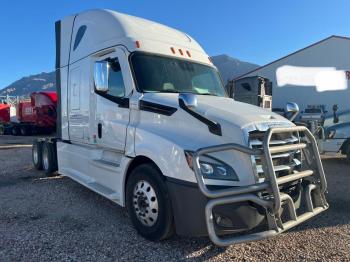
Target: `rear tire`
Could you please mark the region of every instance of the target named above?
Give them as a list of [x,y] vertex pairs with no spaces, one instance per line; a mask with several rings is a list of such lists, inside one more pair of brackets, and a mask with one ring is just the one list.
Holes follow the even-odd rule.
[[54,148],[54,144],[49,142],[43,142],[42,149],[42,163],[43,169],[45,173],[47,176],[51,176],[53,172],[57,171],[57,160]]
[[19,132],[18,127],[17,126],[13,126],[11,129],[11,134],[14,136],[18,136]]
[[42,160],[42,152],[43,142],[41,142],[36,140],[33,142],[32,149],[32,161],[34,166],[37,170],[41,170],[43,169]]
[[162,175],[159,170],[152,165],[148,164],[142,164],[134,169],[131,173],[126,186],[126,206],[132,222],[138,233],[145,238],[154,241],[162,240],[170,237],[174,232],[174,225],[170,197],[163,179]]
[[2,125],[0,125],[0,135],[5,135],[5,127]]
[[22,137],[23,136],[27,136],[28,134],[28,128],[25,126],[20,126],[19,130]]

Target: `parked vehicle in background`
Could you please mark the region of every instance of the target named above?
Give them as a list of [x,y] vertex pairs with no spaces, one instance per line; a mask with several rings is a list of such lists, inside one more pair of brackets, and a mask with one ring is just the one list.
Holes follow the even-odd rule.
[[335,113],[332,115],[328,115],[324,120],[324,124],[321,131],[319,133],[319,146],[321,153],[339,153],[346,155],[348,160],[350,160],[350,110],[347,110],[339,113]]
[[10,105],[3,103],[1,103],[0,106],[0,135],[2,135],[6,132],[5,131],[3,126],[10,122]]
[[6,123],[10,122],[10,105],[6,104],[0,104],[0,123]]
[[308,105],[308,106],[300,115],[300,121],[306,123],[316,121],[316,125],[323,125],[324,120],[327,112],[325,106],[323,105]]
[[[274,236],[326,210],[328,206],[325,196],[326,181],[315,139],[306,127],[298,127],[288,120],[270,111],[244,103],[235,101],[227,96],[217,70],[205,52],[195,40],[183,32],[143,19],[107,10],[93,10],[67,17],[56,23],[56,80],[59,99],[57,125],[57,137],[35,140],[33,146],[33,163],[37,169],[43,169],[48,175],[56,171],[75,180],[127,209],[134,227],[145,238],[156,241],[169,237],[175,232],[181,235],[208,235],[215,244],[222,246]],[[290,102],[286,108],[295,115],[298,107]],[[221,234],[243,233],[223,238]],[[310,158],[305,162],[304,154]]]
[[56,124],[57,114],[56,110],[57,104],[57,96],[56,92],[35,92],[31,94],[29,100],[20,100],[16,106],[16,119],[11,121],[3,122],[0,126],[0,132],[3,134],[21,135],[38,134],[49,134],[53,133],[56,129]]
[[246,77],[234,80],[229,81],[226,88],[230,97],[231,97],[238,101],[250,104],[264,108],[272,111],[272,83],[269,79],[259,76],[253,76],[251,77]]
[[303,122],[316,137],[319,149],[321,154],[336,154],[340,153],[346,155],[349,161],[350,159],[350,110],[342,111],[344,112],[337,113],[338,107],[335,103],[332,108],[333,112],[330,114],[326,114],[327,112],[325,107],[321,105],[319,106],[311,106],[302,114],[301,118],[302,124]]

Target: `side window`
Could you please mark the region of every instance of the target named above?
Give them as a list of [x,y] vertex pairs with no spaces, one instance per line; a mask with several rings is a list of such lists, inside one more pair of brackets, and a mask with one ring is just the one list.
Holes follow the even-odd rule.
[[114,59],[114,60],[110,62],[109,79],[109,84],[108,82],[109,89],[107,93],[109,95],[116,97],[123,97],[125,94],[125,88],[121,70],[120,65],[117,59]]
[[73,48],[73,51],[75,51],[82,39],[86,31],[87,27],[88,26],[84,25],[80,27],[77,32],[76,35]]

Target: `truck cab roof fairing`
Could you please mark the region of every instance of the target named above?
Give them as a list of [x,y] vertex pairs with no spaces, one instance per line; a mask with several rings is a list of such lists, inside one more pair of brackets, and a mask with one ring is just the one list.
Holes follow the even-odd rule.
[[[86,31],[81,41],[74,51],[73,44],[71,45],[70,58],[70,63],[107,48],[119,45],[125,46],[130,52],[135,50],[175,56],[185,58],[204,63],[211,64],[206,53],[196,41],[185,33],[155,22],[109,10],[89,10],[70,17],[64,18],[61,23],[62,31],[65,35],[60,38],[65,40],[73,26],[72,39],[72,43],[74,43],[78,30],[83,26],[86,26]],[[68,64],[68,54],[61,54],[61,67]],[[136,40],[141,44],[138,48],[135,44]],[[171,47],[175,49],[175,54],[171,52]],[[188,50],[192,56],[189,57],[186,52]]]

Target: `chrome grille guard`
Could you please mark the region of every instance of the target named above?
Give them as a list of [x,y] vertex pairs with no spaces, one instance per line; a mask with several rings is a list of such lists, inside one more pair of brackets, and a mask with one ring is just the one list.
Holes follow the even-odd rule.
[[[207,147],[197,150],[194,154],[194,171],[200,191],[209,199],[205,209],[205,214],[208,234],[213,243],[219,246],[227,246],[233,244],[258,240],[274,236],[299,224],[322,212],[328,208],[325,196],[327,185],[325,176],[316,141],[312,134],[306,127],[300,126],[293,127],[274,127],[267,130],[264,137],[262,150],[254,150],[248,147],[233,143]],[[228,150],[233,150],[250,155],[257,155],[261,157],[264,170],[266,177],[265,181],[251,185],[217,190],[211,190],[206,187],[201,172],[199,159],[201,155],[211,153]],[[263,207],[266,211],[266,215],[268,230],[260,232],[226,238],[219,237],[216,232],[213,216],[213,208],[218,205],[242,202],[249,201]],[[292,150],[304,150],[310,146],[311,152],[311,158],[313,155],[313,160],[306,154],[306,162],[315,164],[315,170],[305,170],[292,174],[277,178],[275,172],[271,154],[276,153],[280,153]],[[305,201],[306,211],[297,217],[295,205],[291,197],[287,194],[280,191],[279,186],[286,183],[295,181],[313,176],[314,180],[308,184],[303,192]],[[303,132],[309,143],[302,143],[270,147],[270,141],[273,134],[288,132]],[[281,217],[283,203],[287,205],[287,210],[290,220],[283,223]],[[266,191],[270,193],[271,199],[266,199],[260,198],[256,193]]]

